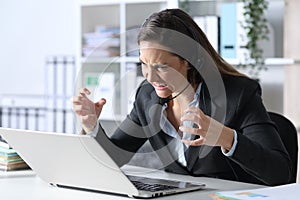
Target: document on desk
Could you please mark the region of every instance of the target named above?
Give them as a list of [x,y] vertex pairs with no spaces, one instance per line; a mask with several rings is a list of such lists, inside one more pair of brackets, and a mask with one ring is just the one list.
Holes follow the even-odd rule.
[[230,200],[273,200],[294,199],[299,199],[300,195],[300,184],[288,184],[286,185],[277,186],[271,187],[267,187],[258,189],[244,190],[227,191],[221,192],[217,192],[211,195],[215,200],[219,200],[223,199]]
[[0,178],[18,177],[36,176],[36,173],[34,171],[30,170],[15,170],[11,171],[0,171]]

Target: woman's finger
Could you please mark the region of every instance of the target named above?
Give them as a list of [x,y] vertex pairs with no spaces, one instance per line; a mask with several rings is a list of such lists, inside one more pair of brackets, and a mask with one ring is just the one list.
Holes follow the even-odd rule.
[[83,88],[80,90],[80,94],[89,95],[92,93],[86,88]]
[[204,144],[205,142],[205,137],[201,137],[195,140],[182,140],[182,142],[189,146],[199,146]]
[[85,97],[78,96],[74,96],[74,98],[73,96],[71,100],[73,104],[82,104],[85,99],[83,98]]
[[79,104],[81,105],[73,105],[73,111],[77,113],[81,113],[82,116],[82,113],[86,115],[89,114],[96,114],[95,108],[92,107],[88,105],[83,105]]
[[189,113],[184,114],[181,118],[180,120],[183,122],[184,121],[191,121],[198,125],[199,126],[201,120],[199,115],[198,115],[194,113],[189,112]]
[[193,128],[184,126],[180,126],[179,129],[180,131],[191,134],[196,135],[205,136],[205,132],[201,130],[201,126],[200,128]]

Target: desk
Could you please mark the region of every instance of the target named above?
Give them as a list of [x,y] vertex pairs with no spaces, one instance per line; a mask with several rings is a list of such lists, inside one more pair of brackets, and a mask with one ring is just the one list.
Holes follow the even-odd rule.
[[[59,188],[51,186],[42,180],[38,176],[29,176],[20,176],[0,177],[0,195],[1,199],[18,200],[24,199],[37,200],[99,200],[103,199],[108,200],[131,199],[131,198],[124,196],[113,195],[101,193],[81,191],[70,189]],[[249,184],[231,181],[209,178],[179,175],[151,169],[127,165],[122,168],[127,174],[136,175],[141,175],[151,177],[165,178],[175,180],[186,180],[198,182],[202,182],[206,184],[206,188],[202,190],[156,198],[157,199],[161,199],[172,200],[176,199],[203,200],[209,200],[213,199],[208,195],[217,191],[243,189],[254,189],[264,187],[260,185]]]

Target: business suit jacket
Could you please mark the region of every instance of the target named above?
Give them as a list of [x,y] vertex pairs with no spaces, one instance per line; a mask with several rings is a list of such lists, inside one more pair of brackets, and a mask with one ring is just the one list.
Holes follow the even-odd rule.
[[126,164],[138,149],[148,140],[164,165],[166,171],[181,174],[189,174],[195,176],[205,176],[254,183],[270,185],[275,185],[287,183],[291,176],[291,161],[288,154],[281,141],[274,124],[270,119],[262,102],[261,93],[261,88],[257,82],[246,77],[226,76],[222,77],[223,82],[220,86],[215,85],[211,86],[203,82],[200,98],[200,109],[206,114],[222,123],[226,126],[236,130],[238,142],[233,155],[228,157],[223,154],[220,147],[213,147],[204,145],[197,147],[189,147],[185,153],[187,162],[187,167],[182,166],[170,153],[172,150],[169,145],[175,140],[162,131],[159,124],[162,107],[160,103],[160,99],[157,95],[153,87],[149,84],[142,84],[137,92],[133,110],[110,138],[106,137],[102,128],[100,128],[96,138],[99,143],[109,152],[116,162],[120,165]]

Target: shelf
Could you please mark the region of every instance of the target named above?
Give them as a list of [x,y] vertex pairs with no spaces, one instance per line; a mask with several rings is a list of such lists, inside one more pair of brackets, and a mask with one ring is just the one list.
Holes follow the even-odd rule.
[[121,57],[109,57],[105,58],[89,57],[82,57],[81,62],[82,63],[112,63],[112,62],[116,63],[120,63],[121,61]]
[[[266,58],[265,61],[265,65],[271,66],[275,66],[290,65],[295,64],[295,60],[290,58]],[[236,65],[240,64],[240,60],[238,59],[228,59],[224,58],[229,64]]]
[[86,58],[84,56],[81,60],[81,63],[118,63],[125,62],[138,63],[139,61],[139,57],[115,57],[99,58],[94,58],[96,57],[92,58],[90,57]]
[[[81,70],[79,76],[81,81],[79,86],[83,87],[85,74],[94,73],[111,72],[115,74],[115,101],[114,105],[118,116],[110,118],[104,117],[104,119],[112,121],[116,119],[117,121],[122,119],[128,113],[128,109],[131,105],[129,99],[137,81],[133,78],[136,74],[130,71],[129,67],[136,66],[133,64],[139,62],[138,54],[135,50],[137,49],[136,43],[135,34],[130,35],[129,30],[135,31],[134,27],[139,27],[150,14],[168,8],[173,8],[178,7],[178,0],[80,0],[80,39],[78,40],[79,46],[77,54],[77,62],[80,66]],[[83,52],[83,36],[86,36],[85,33],[94,33],[98,26],[116,27],[120,29],[120,39],[119,54],[102,54],[105,56],[118,56],[116,57],[104,57],[100,58],[97,53],[93,54],[87,54],[90,52]],[[190,16],[216,15],[220,16],[220,3],[225,2],[236,2],[239,0],[190,0]],[[292,66],[300,61],[288,58],[280,58],[283,54],[278,50],[273,54],[265,55],[266,59],[264,63],[268,66]],[[225,59],[230,65],[238,65],[242,59]],[[281,34],[273,40],[279,43],[279,49],[282,49],[280,45],[280,41]],[[276,30],[280,28],[281,24],[276,22],[277,18],[272,21],[276,21],[275,25]],[[82,55],[90,55],[90,57],[82,57]],[[277,11],[277,7],[272,9]],[[282,0],[273,0],[276,1],[284,1]]]
[[268,65],[291,65],[295,63],[295,60],[294,59],[286,58],[268,58],[265,60],[265,64]]
[[166,3],[166,0],[141,0],[143,1],[139,0],[126,0],[126,4],[138,4],[153,3]]
[[[139,57],[111,57],[109,58],[82,58],[82,63],[109,63],[114,62],[118,63],[123,62],[127,62],[138,63],[139,61]],[[292,65],[297,63],[299,62],[295,60],[290,58],[266,58],[265,60],[265,64],[268,65],[272,66],[275,65]],[[228,63],[233,65],[237,65],[240,63],[239,59],[226,59],[225,57],[225,59]]]
[[102,0],[101,2],[98,0],[84,0],[86,1],[81,1],[81,6],[97,6],[101,5],[99,6],[112,5],[118,5],[120,4],[120,0]]

